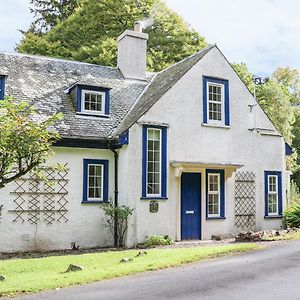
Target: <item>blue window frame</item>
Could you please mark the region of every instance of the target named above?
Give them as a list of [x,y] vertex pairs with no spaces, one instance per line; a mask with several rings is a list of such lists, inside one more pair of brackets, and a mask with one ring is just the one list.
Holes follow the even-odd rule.
[[76,111],[82,114],[98,116],[107,117],[109,116],[109,110],[110,94],[108,88],[104,88],[92,86],[82,85],[77,85],[76,96],[77,100],[76,101]]
[[212,169],[207,169],[206,172],[206,219],[225,219],[225,183],[224,170]]
[[108,202],[108,191],[109,185],[108,187],[109,177],[109,160],[85,159],[83,161],[83,198],[82,203],[91,203]]
[[0,76],[0,100],[3,100],[5,95],[5,76],[1,75]]
[[203,123],[215,125],[223,125],[230,126],[229,103],[229,84],[228,80],[209,77],[203,76]]
[[264,173],[265,189],[265,217],[281,217],[282,215],[282,173],[279,171],[265,171]]
[[151,199],[155,198],[160,199],[167,199],[167,127],[151,126],[143,126],[142,143],[142,195],[141,199]]

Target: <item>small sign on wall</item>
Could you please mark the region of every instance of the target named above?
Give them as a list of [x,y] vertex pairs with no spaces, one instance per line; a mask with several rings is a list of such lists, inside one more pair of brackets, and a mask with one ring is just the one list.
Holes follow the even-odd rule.
[[159,208],[159,204],[157,200],[152,200],[151,202],[150,200],[149,207],[150,213],[157,213]]

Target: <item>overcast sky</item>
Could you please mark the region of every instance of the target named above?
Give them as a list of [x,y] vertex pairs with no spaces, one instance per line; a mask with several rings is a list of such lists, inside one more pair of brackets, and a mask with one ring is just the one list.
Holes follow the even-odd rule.
[[[278,67],[288,65],[297,68],[300,72],[300,0],[165,0],[169,7],[177,12],[210,43],[216,43],[231,62],[246,62],[251,72],[258,74],[268,74]],[[32,19],[29,9],[29,0],[0,0],[0,51],[13,51],[21,36],[17,29],[27,29]]]

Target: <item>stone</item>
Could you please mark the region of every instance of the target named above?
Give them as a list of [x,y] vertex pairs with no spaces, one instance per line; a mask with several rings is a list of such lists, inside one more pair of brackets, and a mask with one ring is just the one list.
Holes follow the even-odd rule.
[[139,251],[137,255],[135,256],[137,257],[147,255],[147,252],[145,251]]
[[68,268],[65,272],[71,272],[82,271],[83,269],[82,267],[77,265],[71,264],[70,264]]
[[4,275],[0,275],[0,281],[5,281],[6,279]]
[[127,263],[133,261],[133,259],[131,258],[127,258],[125,257],[121,259],[120,262],[123,263]]

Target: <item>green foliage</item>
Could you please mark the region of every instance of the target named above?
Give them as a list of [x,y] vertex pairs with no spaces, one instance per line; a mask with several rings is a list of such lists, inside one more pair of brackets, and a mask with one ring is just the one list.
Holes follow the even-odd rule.
[[79,5],[80,0],[31,0],[30,3],[32,5],[31,12],[34,13],[34,20],[31,25],[29,31],[33,32],[38,33],[46,32],[56,25],[57,23],[66,19],[72,14]]
[[[148,69],[152,71],[158,71],[178,61],[203,48],[207,45],[203,37],[189,27],[180,16],[171,10],[160,0],[82,0],[79,6],[73,7],[67,13],[68,17],[61,17],[60,13],[54,14],[58,16],[55,22],[45,21],[51,28],[50,32],[43,33],[30,30],[26,33],[17,48],[18,52],[44,55],[65,58],[110,66],[115,66],[117,58],[117,50],[116,39],[124,30],[133,28],[135,21],[150,18],[148,22],[150,26],[152,18],[154,23],[144,31],[149,33],[148,50]],[[47,10],[57,2],[62,1],[47,0]],[[45,2],[40,0],[35,2]]]
[[62,114],[55,114],[42,120],[36,121],[40,118],[34,108],[26,101],[16,102],[12,98],[8,98],[0,102],[0,188],[2,188],[8,183],[14,180],[41,165],[45,160],[52,153],[51,146],[59,137],[58,133],[49,129],[53,124],[62,119]]
[[290,207],[291,205],[299,203],[300,205],[300,199],[299,188],[294,180],[291,180],[290,187],[290,196],[289,203]]
[[291,96],[288,90],[284,85],[279,82],[277,82],[272,78],[270,78],[269,81],[262,85],[257,86],[257,98],[260,104],[269,117],[273,122],[276,127],[283,136],[286,142],[290,144],[292,143],[292,125],[295,121],[294,110],[290,102]]
[[133,214],[133,209],[129,207],[124,205],[116,207],[111,203],[106,203],[108,204],[103,204],[100,208],[104,211],[105,217],[104,221],[105,221],[103,227],[109,229],[114,235],[115,225],[116,223],[117,231],[117,246],[120,247],[124,246],[124,240],[128,227],[128,220],[129,216]]
[[253,74],[250,73],[246,64],[244,63],[232,63],[231,65],[242,81],[253,95],[254,91],[254,84],[252,78]]
[[168,236],[163,236],[165,237],[158,235],[153,235],[149,237],[148,237],[146,241],[143,245],[147,247],[153,247],[163,245],[170,245],[174,243],[174,241]]
[[300,227],[300,203],[298,202],[296,202],[290,206],[284,213],[284,220],[285,226],[290,227]]

